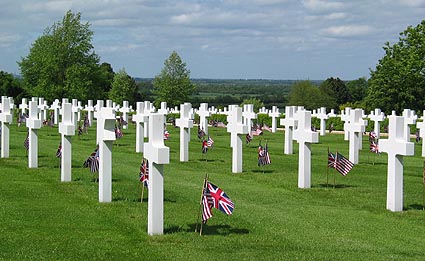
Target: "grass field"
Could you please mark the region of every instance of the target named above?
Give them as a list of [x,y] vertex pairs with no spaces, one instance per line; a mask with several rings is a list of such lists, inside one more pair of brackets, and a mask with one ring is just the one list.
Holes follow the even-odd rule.
[[[283,155],[283,133],[265,133],[262,142],[268,141],[272,164],[263,168],[257,167],[257,136],[243,151],[243,173],[231,174],[231,159],[230,138],[225,129],[210,128],[210,133],[215,141],[215,149],[208,151],[208,163],[202,158],[201,145],[197,138],[196,128],[191,130],[190,162],[179,163],[179,130],[169,127],[170,140],[165,142],[170,148],[170,164],[164,167],[164,236],[147,236],[147,198],[140,204],[140,189],[138,175],[142,154],[135,153],[135,128],[132,124],[113,148],[113,203],[98,203],[98,185],[88,169],[82,167],[83,162],[95,147],[95,130],[90,128],[89,135],[73,138],[72,182],[60,183],[59,159],[54,157],[61,138],[56,129],[45,127],[39,130],[39,169],[29,169],[23,142],[28,129],[11,124],[10,159],[0,159],[0,259],[19,260],[29,259],[82,260],[104,259],[125,260],[133,259],[144,260],[241,260],[311,259],[328,260],[376,260],[403,259],[422,260],[425,241],[425,213],[422,209],[423,199],[423,160],[420,156],[420,144],[416,144],[415,157],[404,157],[404,212],[394,213],[386,210],[386,186],[387,158],[385,154],[377,156],[369,152],[366,136],[360,154],[360,162],[345,178],[329,169],[329,186],[327,186],[327,149],[337,150],[348,157],[348,142],[343,141],[343,135],[335,134],[320,137],[320,144],[312,144],[312,189],[297,189],[298,144],[294,143],[294,155]],[[234,215],[228,216],[214,209],[214,215],[204,227],[204,235],[194,233],[198,211],[202,182],[206,173],[210,175],[210,180],[224,190],[235,204]]]

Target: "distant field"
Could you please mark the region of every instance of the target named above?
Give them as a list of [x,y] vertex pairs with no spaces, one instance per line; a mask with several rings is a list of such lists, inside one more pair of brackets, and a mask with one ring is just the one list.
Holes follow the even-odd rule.
[[[327,168],[327,150],[336,151],[348,156],[348,144],[340,133],[320,137],[320,143],[312,145],[312,189],[297,189],[298,144],[294,143],[294,155],[283,155],[283,133],[265,133],[262,138],[255,137],[253,142],[243,147],[243,173],[231,174],[231,159],[230,136],[224,128],[210,128],[210,134],[215,141],[215,148],[207,153],[207,162],[201,152],[201,144],[196,136],[196,129],[191,129],[190,162],[179,163],[179,130],[169,126],[170,140],[165,142],[170,148],[170,164],[164,167],[164,236],[147,236],[147,215],[146,190],[144,203],[140,203],[140,189],[138,175],[142,154],[135,153],[135,125],[124,131],[124,137],[113,146],[113,203],[98,203],[98,186],[89,170],[82,167],[83,162],[95,147],[95,130],[90,128],[89,135],[73,138],[72,183],[60,183],[59,161],[55,156],[60,139],[57,128],[42,128],[39,132],[39,169],[27,169],[27,158],[23,143],[28,129],[12,125],[10,159],[0,159],[0,259],[13,260],[41,259],[94,260],[104,259],[125,260],[253,260],[310,259],[327,260],[422,260],[425,241],[425,213],[422,209],[423,199],[423,162],[420,144],[415,144],[415,157],[404,157],[404,212],[394,213],[385,210],[387,158],[385,154],[378,156],[369,152],[365,136],[359,163],[346,178]],[[203,178],[208,173],[210,180],[224,190],[235,203],[233,216],[227,216],[217,210],[205,226],[203,237],[194,232]],[[257,147],[260,140],[262,144],[268,142],[272,164],[261,168],[257,166]]]

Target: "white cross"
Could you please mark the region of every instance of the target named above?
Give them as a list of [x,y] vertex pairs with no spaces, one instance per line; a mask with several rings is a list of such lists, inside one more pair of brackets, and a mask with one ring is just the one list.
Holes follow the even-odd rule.
[[9,158],[9,141],[10,137],[9,124],[12,123],[12,115],[10,105],[10,101],[6,96],[2,96],[1,99],[0,114],[1,128],[1,158]]
[[258,114],[268,114],[269,111],[264,107],[262,107],[261,109],[260,107]]
[[402,116],[397,116],[391,115],[389,118],[389,135],[388,139],[380,139],[380,151],[388,153],[388,167],[387,172],[388,176],[387,185],[387,199],[386,208],[394,212],[403,210],[403,156],[410,156],[414,155],[414,144],[411,142],[406,140],[406,119]]
[[79,109],[80,111],[78,104],[78,100],[76,99],[72,99],[72,118],[75,128],[78,129],[78,119]]
[[325,107],[321,107],[318,112],[316,117],[320,119],[320,134],[321,136],[325,136],[326,126],[326,121],[329,117],[327,113],[326,115],[326,109]]
[[19,109],[20,109],[22,114],[25,114],[27,109],[28,109],[27,99],[26,98],[22,98],[22,101],[20,105],[19,104]]
[[137,102],[136,105],[136,113],[132,118],[133,122],[137,123],[136,124],[136,152],[139,153],[143,152],[144,140],[144,123],[148,121],[149,119],[149,115],[144,112],[144,103],[142,102]]
[[243,149],[242,144],[242,139],[241,135],[248,134],[248,127],[242,121],[242,110],[239,106],[235,106],[231,108],[230,120],[227,126],[227,132],[231,133],[232,160],[232,173],[242,173],[242,157]]
[[44,98],[39,98],[38,106],[39,110],[39,117],[41,121],[42,122],[47,119],[47,111],[48,107],[47,105],[47,101],[44,100]]
[[352,163],[357,164],[358,164],[359,160],[359,143],[361,142],[362,134],[365,130],[365,126],[367,125],[367,121],[363,120],[362,117],[362,110],[360,109],[352,109],[349,114],[348,121],[347,126],[346,124],[346,129],[349,133],[349,159]]
[[337,115],[335,113],[334,109],[331,109],[330,113],[328,113],[328,117],[330,118],[331,117],[336,117]]
[[380,137],[380,122],[385,120],[385,115],[379,108],[375,108],[375,110],[371,112],[368,116],[368,118],[374,122],[374,133],[375,133],[377,138],[379,139]]
[[413,125],[415,124],[417,119],[417,114],[416,116],[415,111],[408,109],[404,109],[402,115],[405,119],[404,121],[405,123],[405,129],[406,127],[405,133],[406,137],[406,141],[410,141],[410,126],[408,125]]
[[[123,120],[127,122],[128,122],[128,113],[130,112],[129,103],[128,101],[123,101],[123,105],[120,110],[121,114],[122,112]],[[124,125],[123,128],[123,129],[127,129],[128,127],[128,125]]]
[[294,133],[294,137],[299,144],[299,155],[298,178],[298,188],[311,188],[311,143],[319,143],[319,133],[311,131],[311,112],[305,110],[297,111],[295,116],[298,123],[298,127]]
[[72,143],[71,136],[75,136],[75,127],[72,120],[72,105],[69,103],[64,103],[63,106],[62,122],[59,125],[59,131],[62,135],[61,140],[61,182],[71,182],[72,160]]
[[[423,122],[417,122],[416,125],[419,130],[419,134],[422,139],[422,157],[425,157],[425,141],[424,143],[425,135],[425,121],[421,121]],[[424,118],[425,113],[425,109],[423,112],[423,117],[421,118]]]
[[55,99],[50,108],[53,110],[54,118],[54,124],[56,125],[58,124],[58,120],[59,110],[61,109],[60,102],[58,99]]
[[164,145],[163,132],[164,134],[164,117],[162,114],[152,113],[149,118],[149,142],[144,144],[144,157],[149,161],[149,179],[148,212],[148,235],[159,235],[163,234],[163,173],[163,164],[169,164],[169,148]]
[[38,117],[38,110],[37,101],[31,101],[29,104],[29,117],[26,121],[26,125],[29,130],[29,144],[28,163],[28,167],[31,168],[37,168],[38,166],[38,139],[37,130],[41,128],[41,121]]
[[93,113],[95,109],[93,105],[93,100],[88,100],[88,102],[84,109],[86,112],[87,110],[87,115],[89,122],[89,126],[92,126],[93,117]]
[[198,114],[200,119],[200,123],[199,124],[201,129],[208,135],[208,124],[207,117],[210,117],[211,113],[208,109],[208,103],[201,103],[199,109],[197,113]]
[[345,122],[344,123],[344,140],[349,140],[349,133],[347,129],[347,128],[349,121],[349,120],[351,109],[350,107],[346,107],[345,110],[346,111],[341,111],[341,117],[340,115],[341,121]]
[[254,108],[253,104],[244,104],[243,106],[243,110],[242,114],[244,123],[247,127],[249,132],[251,131],[252,127],[252,119],[256,119],[257,118],[257,114],[254,112]]
[[193,120],[190,119],[190,115],[191,105],[190,103],[185,103],[180,105],[180,118],[176,119],[176,126],[180,127],[180,162],[184,162],[189,160],[189,151],[188,151],[190,139],[189,129],[193,127]]
[[116,138],[115,133],[115,121],[116,123],[115,111],[110,105],[112,104],[107,100],[107,107],[104,107],[100,110],[97,121],[97,129],[101,129],[98,132],[100,136],[99,139],[99,202],[112,202],[112,150],[113,142]]
[[296,106],[286,106],[285,109],[285,117],[284,119],[280,119],[280,124],[285,126],[285,135],[284,150],[284,154],[293,154],[293,132],[295,127],[295,123],[294,112],[296,110]]
[[269,111],[269,115],[272,119],[272,133],[275,133],[277,128],[276,120],[279,116],[280,118],[280,113],[278,108],[276,107],[278,106],[272,106],[272,109],[270,113]]

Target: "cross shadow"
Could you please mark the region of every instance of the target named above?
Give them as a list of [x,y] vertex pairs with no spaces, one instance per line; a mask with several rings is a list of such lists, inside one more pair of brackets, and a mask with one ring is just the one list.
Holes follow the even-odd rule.
[[268,173],[274,173],[274,170],[267,170],[257,169],[253,169],[252,172],[257,173],[265,173],[263,174]]
[[[342,184],[335,184],[335,187],[333,183],[326,184],[322,183],[323,184],[319,184],[318,187],[326,188],[330,188],[343,189],[345,188],[358,187],[354,185]],[[312,185],[312,187],[317,187],[314,185]]]
[[412,204],[408,205],[405,209],[404,207],[404,210],[424,210],[424,206],[420,204]]
[[205,159],[202,158],[198,159],[198,161],[203,162],[217,162],[215,161],[220,162],[224,162],[224,160],[219,160],[209,159]]
[[[236,234],[240,235],[244,234],[248,234],[251,232],[247,229],[241,228],[233,228],[229,225],[222,225],[224,224],[219,225],[215,225],[209,226],[211,225],[204,224],[203,226],[203,230],[202,235],[216,235],[227,236],[231,234]],[[167,234],[177,233],[182,232],[195,232],[196,224],[194,223],[192,224],[188,224],[189,228],[184,228],[181,226],[174,226],[164,229],[164,233]],[[200,229],[201,225],[202,224],[198,224],[198,228],[197,232],[198,234]]]

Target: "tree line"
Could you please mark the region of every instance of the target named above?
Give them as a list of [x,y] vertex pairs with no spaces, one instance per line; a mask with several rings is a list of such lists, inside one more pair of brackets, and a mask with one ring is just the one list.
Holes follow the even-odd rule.
[[0,95],[14,97],[18,103],[21,98],[34,96],[43,97],[51,103],[54,99],[71,98],[82,100],[101,100],[110,99],[120,104],[125,100],[134,105],[136,101],[151,100],[158,107],[161,101],[166,101],[168,106],[173,107],[185,102],[192,102],[194,108],[204,101],[216,107],[253,102],[255,107],[276,105],[281,108],[287,105],[303,106],[308,109],[324,107],[338,111],[348,106],[362,108],[368,111],[378,107],[389,115],[393,109],[399,114],[405,107],[421,112],[425,107],[425,20],[415,27],[410,26],[400,34],[399,40],[396,44],[384,43],[385,56],[378,63],[375,69],[371,69],[369,80],[365,77],[350,81],[344,81],[337,77],[330,77],[323,81],[267,80],[242,80],[190,79],[190,69],[175,50],[165,61],[163,69],[154,79],[136,79],[127,74],[124,67],[115,73],[110,63],[101,62],[91,42],[94,32],[90,30],[90,23],[81,23],[81,14],[68,11],[61,20],[48,27],[32,44],[28,54],[19,61],[20,77],[0,70]]

